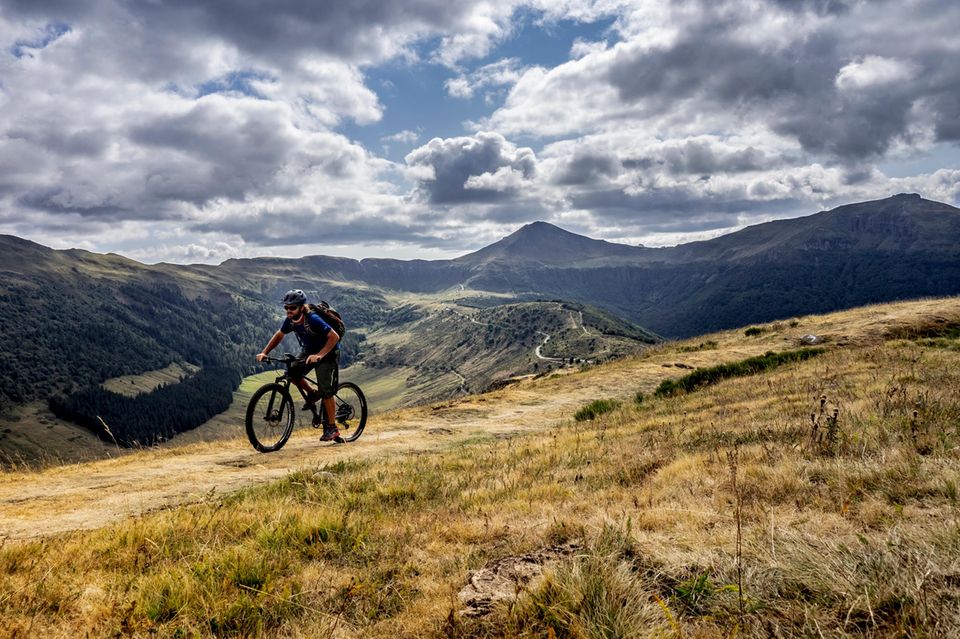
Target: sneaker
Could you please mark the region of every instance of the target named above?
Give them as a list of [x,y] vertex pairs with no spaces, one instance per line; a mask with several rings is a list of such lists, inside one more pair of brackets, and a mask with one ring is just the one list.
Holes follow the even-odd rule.
[[324,431],[320,439],[323,442],[336,440],[340,437],[340,433],[338,429],[334,426],[329,426],[325,424],[324,427]]
[[316,389],[307,393],[305,398],[305,402],[301,408],[301,410],[306,411],[311,410],[317,403],[322,398],[320,391]]

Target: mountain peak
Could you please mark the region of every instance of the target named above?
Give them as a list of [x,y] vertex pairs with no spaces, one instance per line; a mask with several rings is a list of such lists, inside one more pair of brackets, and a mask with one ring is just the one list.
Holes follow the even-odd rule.
[[512,238],[516,241],[522,241],[526,242],[542,240],[551,240],[579,238],[583,240],[597,241],[590,238],[576,234],[544,221],[537,221],[526,224],[506,237],[501,241],[509,240]]
[[557,226],[547,222],[538,220],[527,224],[518,229],[514,234],[540,232],[561,231],[566,233],[570,233]]
[[475,252],[462,257],[455,261],[473,264],[481,264],[493,261],[534,262],[546,265],[567,265],[597,258],[606,258],[626,256],[634,256],[643,249],[631,246],[599,240],[576,234],[544,221],[536,221],[525,225],[499,241]]
[[925,219],[929,222],[946,214],[954,214],[960,211],[953,206],[923,198],[919,193],[900,193],[883,199],[848,204],[811,216],[811,220],[821,224],[828,220],[848,220],[852,218],[863,220],[871,226],[877,223],[883,225],[885,220],[900,219],[903,223],[920,224]]

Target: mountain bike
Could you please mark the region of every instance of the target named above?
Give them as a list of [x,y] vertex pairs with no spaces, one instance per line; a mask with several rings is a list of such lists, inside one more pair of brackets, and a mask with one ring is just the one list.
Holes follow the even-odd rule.
[[[290,391],[291,384],[297,390],[306,402],[306,395],[293,381],[289,373],[290,365],[299,360],[290,353],[285,353],[282,359],[268,357],[264,360],[285,365],[286,369],[275,381],[264,385],[254,392],[247,408],[245,425],[248,438],[255,449],[263,453],[276,451],[283,447],[292,433],[296,419],[294,401]],[[367,417],[367,404],[364,394],[356,384],[348,382],[338,384],[334,398],[336,406],[335,419],[342,435],[334,440],[338,443],[353,442],[363,433]],[[307,402],[312,418],[313,428],[321,427],[325,418],[320,401],[314,404]],[[316,378],[307,376],[308,380],[316,384]]]

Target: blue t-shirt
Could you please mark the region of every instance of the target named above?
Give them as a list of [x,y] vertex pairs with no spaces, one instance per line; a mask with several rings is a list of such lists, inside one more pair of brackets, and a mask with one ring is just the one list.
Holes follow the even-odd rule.
[[[285,319],[280,329],[282,333],[287,334],[291,332],[295,333],[298,341],[306,354],[314,354],[320,351],[325,344],[329,333],[333,329],[316,313],[310,312],[306,314],[305,322],[295,323],[289,317]],[[334,350],[339,350],[339,342]],[[306,327],[309,322],[309,331]]]

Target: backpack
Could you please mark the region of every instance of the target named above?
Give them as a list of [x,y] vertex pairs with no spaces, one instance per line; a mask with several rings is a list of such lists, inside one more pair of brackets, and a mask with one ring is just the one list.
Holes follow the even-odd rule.
[[[308,304],[310,311],[319,315],[339,336],[340,340],[343,340],[345,333],[345,324],[340,314],[325,301],[321,300],[319,304]],[[309,322],[306,325],[309,331]]]

